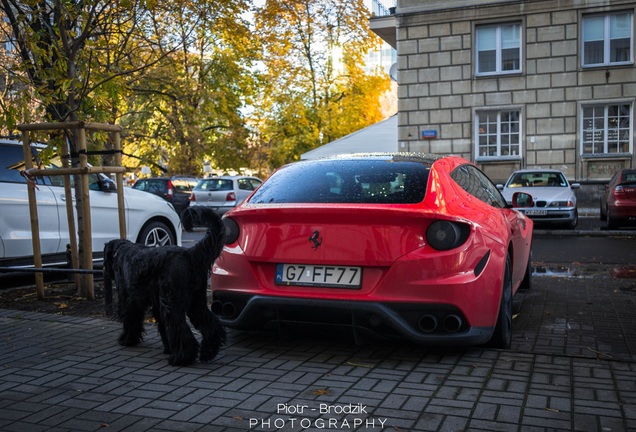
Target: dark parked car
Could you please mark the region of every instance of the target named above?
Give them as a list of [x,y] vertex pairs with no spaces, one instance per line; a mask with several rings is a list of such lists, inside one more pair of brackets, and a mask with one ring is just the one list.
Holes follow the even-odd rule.
[[636,169],[622,169],[615,174],[610,181],[600,199],[600,217],[602,221],[607,221],[607,227],[610,229],[615,229],[623,225],[632,224],[636,221]]
[[198,179],[194,177],[154,177],[150,178],[143,178],[136,181],[132,188],[151,193],[161,197],[172,204],[179,215],[183,210],[189,206],[190,194],[197,183]]

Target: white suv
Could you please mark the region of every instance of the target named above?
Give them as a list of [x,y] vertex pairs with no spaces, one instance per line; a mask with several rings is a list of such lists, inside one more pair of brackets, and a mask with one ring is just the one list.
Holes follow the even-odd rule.
[[[26,180],[20,173],[24,169],[23,148],[22,143],[18,141],[0,140],[0,265],[13,265],[31,262],[33,253],[32,247],[30,217]],[[129,240],[151,246],[181,244],[181,229],[178,215],[170,204],[157,196],[125,187],[124,196],[125,200],[126,232]],[[68,227],[62,176],[37,177],[36,197],[38,205],[38,218],[42,253],[46,263],[65,256],[66,247],[69,242]],[[101,256],[105,242],[119,237],[117,196],[114,182],[104,175],[91,174],[89,178],[93,249],[97,256]],[[49,169],[59,165],[59,159],[53,159],[45,166]],[[36,159],[42,147],[35,144],[32,148]]]

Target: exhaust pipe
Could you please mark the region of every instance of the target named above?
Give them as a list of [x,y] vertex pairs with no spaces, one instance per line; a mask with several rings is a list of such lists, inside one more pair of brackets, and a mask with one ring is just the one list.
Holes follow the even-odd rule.
[[462,324],[462,319],[458,316],[454,314],[451,314],[446,316],[443,320],[443,327],[446,332],[453,333],[457,332],[461,328]]
[[420,330],[426,333],[432,333],[438,327],[438,322],[437,318],[433,315],[428,314],[422,316],[419,321],[419,326]]
[[231,303],[227,302],[222,305],[221,311],[221,315],[224,317],[229,318],[235,317],[234,316],[236,312],[235,306]]
[[215,315],[220,316],[226,318],[230,318],[234,317],[236,313],[236,309],[234,305],[230,302],[226,302],[224,303],[218,300],[213,301],[211,306],[211,310]]
[[211,307],[211,311],[216,315],[221,315],[222,313],[222,302],[218,300],[216,300],[212,302]]

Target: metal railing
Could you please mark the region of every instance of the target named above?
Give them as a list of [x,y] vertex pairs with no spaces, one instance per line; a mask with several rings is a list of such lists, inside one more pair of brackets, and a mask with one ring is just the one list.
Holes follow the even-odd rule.
[[371,9],[372,14],[378,17],[382,16],[386,16],[394,14],[397,4],[397,0],[372,0]]

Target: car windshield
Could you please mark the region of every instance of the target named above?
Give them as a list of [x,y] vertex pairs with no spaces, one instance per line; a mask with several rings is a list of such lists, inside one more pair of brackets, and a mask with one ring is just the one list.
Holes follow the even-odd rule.
[[430,169],[430,165],[421,162],[386,160],[328,160],[304,162],[289,165],[273,174],[253,196],[250,200],[252,204],[275,203],[382,203],[405,204],[421,202],[424,198]]
[[519,173],[516,173],[512,176],[507,185],[508,188],[533,187],[567,187],[568,183],[562,173],[556,172],[523,172]]
[[231,179],[210,178],[210,179],[201,180],[194,189],[196,191],[229,191],[233,190],[233,183]]

